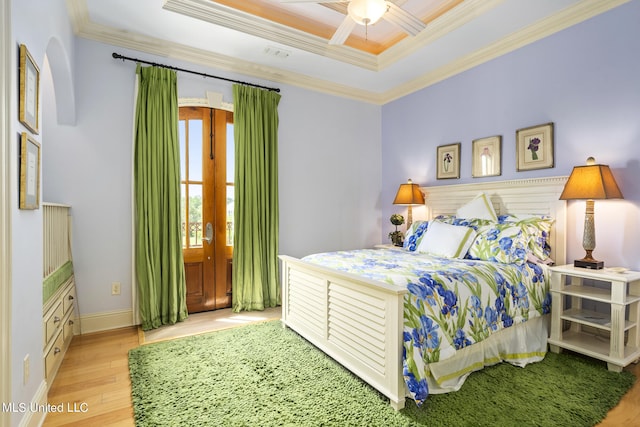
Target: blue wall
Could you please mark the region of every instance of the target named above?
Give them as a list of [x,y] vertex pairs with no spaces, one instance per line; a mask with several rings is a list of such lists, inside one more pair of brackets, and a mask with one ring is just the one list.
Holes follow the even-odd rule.
[[[623,201],[596,202],[597,247],[594,254],[609,266],[620,265],[640,269],[640,214],[640,187],[637,182],[640,169],[640,2],[634,1],[439,83],[385,105],[382,114],[382,158],[383,242],[393,226],[386,220],[391,214],[402,210],[391,204],[399,184],[410,178],[421,185],[445,185],[478,181],[518,179],[533,177],[569,175],[573,166],[583,164],[588,156],[594,156],[598,162],[610,166],[625,197]],[[555,135],[555,168],[516,172],[515,134],[517,129],[554,121]],[[502,134],[502,176],[487,178],[471,178],[472,139]],[[461,179],[436,180],[436,146],[461,142]],[[568,260],[584,256],[581,244],[585,202],[569,202]]]
[[[132,311],[131,248],[131,152],[135,64],[114,60],[110,54],[115,51],[124,55],[243,80],[256,80],[164,58],[160,58],[79,38],[76,45],[76,80],[78,110],[77,124],[71,127],[58,124],[50,110],[54,108],[49,101],[43,101],[43,164],[44,200],[68,203],[73,206],[74,228],[74,266],[82,317]],[[372,246],[379,242],[380,228],[380,106],[319,93],[287,85],[256,82],[281,87],[282,98],[279,107],[279,141],[280,253],[296,256],[332,250]],[[225,101],[232,102],[231,83],[178,72],[178,96],[182,98],[204,98],[206,91],[222,93]],[[110,282],[121,282],[122,292],[117,298],[110,295]],[[80,159],[71,169],[68,165],[68,158]]]

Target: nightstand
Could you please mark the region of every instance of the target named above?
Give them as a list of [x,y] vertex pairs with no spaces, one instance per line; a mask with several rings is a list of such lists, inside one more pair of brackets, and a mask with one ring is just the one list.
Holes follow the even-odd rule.
[[[557,353],[563,348],[605,361],[609,370],[619,372],[626,366],[640,359],[640,272],[632,271],[616,272],[609,269],[595,270],[576,267],[572,265],[551,267],[551,285],[552,303],[551,332],[549,342],[551,351]],[[611,308],[610,314],[581,309],[583,300],[596,301],[609,304]],[[584,285],[585,278],[609,284],[606,289]],[[565,296],[570,296],[570,307],[565,307]],[[564,321],[569,322],[569,329],[563,330]],[[602,337],[597,331],[605,332]],[[625,333],[628,337],[625,344]],[[566,284],[569,277],[571,282]]]

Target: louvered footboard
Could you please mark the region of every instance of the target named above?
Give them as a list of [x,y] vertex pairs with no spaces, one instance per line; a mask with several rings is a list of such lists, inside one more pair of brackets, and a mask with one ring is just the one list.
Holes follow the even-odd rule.
[[406,289],[307,263],[288,256],[280,256],[282,264],[282,323],[294,330],[356,375],[388,397],[395,410],[403,409],[405,400],[405,388],[402,372],[403,301]]

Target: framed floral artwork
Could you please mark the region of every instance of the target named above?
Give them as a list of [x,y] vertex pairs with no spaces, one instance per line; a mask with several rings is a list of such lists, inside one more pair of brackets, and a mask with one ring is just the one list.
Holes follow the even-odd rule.
[[437,179],[443,179],[460,178],[460,151],[461,143],[456,143],[437,147]]
[[40,144],[24,131],[21,135],[20,166],[20,178],[19,209],[39,209],[40,179]]
[[472,141],[472,177],[484,177],[501,175],[501,146],[502,136],[493,136],[484,138],[478,139]]
[[24,44],[20,44],[19,101],[19,119],[29,130],[35,134],[39,134],[39,118],[38,114],[39,108],[39,77],[40,71],[35,61]]
[[517,171],[522,171],[554,167],[554,127],[553,122],[516,130],[516,143]]

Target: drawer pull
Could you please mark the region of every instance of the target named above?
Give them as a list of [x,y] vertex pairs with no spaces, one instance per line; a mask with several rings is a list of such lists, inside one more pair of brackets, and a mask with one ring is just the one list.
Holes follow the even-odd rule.
[[54,323],[58,323],[62,320],[57,316],[55,316],[53,321]]
[[61,352],[61,349],[57,347],[55,347],[54,350],[54,354],[57,354]]
[[69,299],[70,301],[74,300],[74,299],[73,295],[69,295],[68,297],[68,301]]
[[74,321],[70,319],[68,322],[68,325],[73,325],[74,323]]

